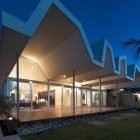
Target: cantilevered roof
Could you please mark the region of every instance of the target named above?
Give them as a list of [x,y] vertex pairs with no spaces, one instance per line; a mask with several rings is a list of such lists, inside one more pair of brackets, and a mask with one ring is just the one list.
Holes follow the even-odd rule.
[[[42,70],[46,77],[50,80],[60,81],[64,82],[67,81],[71,81],[72,73],[73,70],[76,70],[76,81],[88,80],[97,80],[98,77],[106,78],[105,81],[112,81],[112,79],[125,79],[134,80],[135,78],[136,72],[140,72],[139,71],[136,65],[130,65],[126,67],[126,57],[125,59],[121,57],[115,58],[113,52],[112,48],[108,41],[104,38],[90,46],[87,38],[81,23],[66,9],[62,3],[57,0],[41,0],[39,4],[33,12],[29,19],[25,22],[9,14],[4,11],[2,13],[2,19],[3,29],[1,50],[0,57],[0,76],[3,81],[10,72],[16,63],[16,57],[21,55],[36,62]],[[64,74],[68,77],[64,80],[62,80]],[[115,76],[120,75],[122,76]]]
[[[40,66],[49,79],[51,78],[51,79],[57,76],[58,74],[67,73],[73,69],[76,69],[82,67],[85,63],[89,65],[93,62],[92,61],[93,56],[91,52],[91,49],[81,24],[59,1],[51,0],[42,0],[30,17],[27,22],[24,22],[17,18],[16,18],[9,14],[5,12],[3,12],[3,24],[4,28],[8,28],[12,31],[16,31],[18,35],[18,33],[23,34],[29,37],[30,39],[26,47],[25,43],[22,43],[26,49],[24,50],[22,55],[27,57],[33,57],[38,60],[38,62]],[[9,70],[4,71],[8,73],[12,69],[10,67]],[[78,59],[84,60],[82,62],[78,61]],[[16,60],[12,60],[14,61],[13,65],[14,67]],[[78,55],[78,58],[73,57]],[[14,45],[10,47],[13,49]],[[22,50],[18,53],[19,55],[22,51]],[[19,43],[18,46],[22,46]],[[7,65],[10,62],[6,62]],[[49,65],[45,64],[49,62]],[[96,64],[94,68],[97,67]],[[65,69],[69,69],[67,70],[65,72]],[[53,50],[53,53],[50,51]],[[56,48],[56,46],[60,46]],[[77,61],[78,63],[74,62]],[[9,34],[6,35],[9,36]],[[8,46],[10,46],[9,43]],[[19,48],[16,49],[19,50]]]
[[[79,82],[84,81],[82,80],[87,81],[82,84],[87,83],[88,83],[89,79],[90,81],[93,80],[98,81],[100,80],[96,80],[96,79],[108,77],[113,76],[119,74],[120,71],[116,70],[115,62],[114,57],[113,50],[111,46],[108,42],[106,38],[102,39],[93,44],[92,48],[92,52],[94,57],[94,62],[95,62],[102,68],[100,69],[92,69],[91,71],[87,72],[81,74],[76,76],[76,80]],[[64,83],[68,81],[72,81],[72,77],[70,78],[65,80],[61,80],[61,82],[65,82]]]

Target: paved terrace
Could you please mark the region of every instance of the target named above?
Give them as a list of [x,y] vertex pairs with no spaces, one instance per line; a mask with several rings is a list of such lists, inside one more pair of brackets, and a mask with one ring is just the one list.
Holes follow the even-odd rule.
[[[52,119],[64,117],[74,116],[73,113],[72,109],[51,109],[49,110],[45,109],[41,109],[39,110],[35,110],[29,111],[21,110],[20,113],[20,122],[33,121],[35,120]],[[99,108],[82,107],[84,108],[77,108],[75,114],[75,115],[79,115],[92,113],[105,112],[110,111],[117,110],[117,108],[114,108],[102,107],[101,111]],[[13,117],[17,118],[16,117],[16,112],[13,112]]]

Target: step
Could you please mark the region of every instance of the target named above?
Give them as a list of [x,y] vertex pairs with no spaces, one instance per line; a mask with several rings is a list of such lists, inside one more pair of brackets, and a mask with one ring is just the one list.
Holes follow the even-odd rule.
[[0,126],[0,140],[21,140],[19,136],[17,135],[7,136],[3,136],[3,134]]

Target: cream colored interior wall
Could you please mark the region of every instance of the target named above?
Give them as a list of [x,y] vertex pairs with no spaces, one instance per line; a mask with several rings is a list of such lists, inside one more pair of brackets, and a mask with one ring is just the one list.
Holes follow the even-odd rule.
[[88,90],[87,91],[87,95],[86,93],[87,97],[87,105],[88,107],[92,104],[90,104],[90,99],[91,95],[90,97],[91,92]]
[[16,64],[9,75],[9,77],[16,77]]
[[32,96],[34,101],[37,96],[37,101],[38,99],[38,93],[41,92],[47,92],[48,91],[47,86],[48,85],[36,84],[32,84]]
[[92,106],[96,105],[95,104],[95,91],[92,91]]
[[71,107],[72,105],[72,90],[73,89],[69,88],[64,87],[63,90],[63,106],[66,107]]
[[29,83],[21,83],[20,81],[19,86],[20,100],[24,100],[29,101],[30,99],[30,87]]
[[95,106],[99,106],[99,92],[97,91],[92,91],[92,105]]
[[55,90],[55,106],[61,107],[61,103],[62,91],[62,87],[60,86],[50,86],[50,90]]
[[103,104],[101,105],[106,106],[106,91],[104,91],[102,97],[103,95]]
[[[47,81],[47,79],[45,75],[42,71],[38,64],[37,63],[22,56],[21,56],[19,60],[19,74],[20,78],[25,79],[33,80],[42,81]],[[16,77],[16,65],[15,65],[9,76],[10,77]]]
[[133,95],[137,95],[138,99],[139,102],[140,100],[140,92],[137,92]]
[[77,88],[77,107],[81,107],[81,90]]

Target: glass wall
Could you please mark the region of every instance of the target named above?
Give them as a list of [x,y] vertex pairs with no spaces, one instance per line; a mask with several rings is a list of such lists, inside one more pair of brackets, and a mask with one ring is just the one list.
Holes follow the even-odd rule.
[[82,106],[85,106],[90,107],[91,106],[90,99],[91,95],[91,91],[90,90],[82,89]]
[[90,107],[91,105],[91,98],[90,100],[91,96],[91,90],[87,90],[86,93],[87,91],[87,106]]
[[68,87],[63,87],[63,107],[72,107],[72,88]]
[[[59,108],[66,107],[71,108],[72,106],[72,88],[70,87],[64,87],[57,85],[52,85],[48,86],[47,84],[42,84],[26,82],[19,82],[19,103],[20,109],[48,109],[48,107],[53,108]],[[10,81],[10,96],[13,104],[13,108],[17,109],[16,108],[16,104],[17,102],[16,95],[16,90],[17,88],[16,81]],[[81,102],[80,98],[81,94],[81,90],[80,89],[76,89],[76,105],[80,107],[81,106]],[[49,92],[48,90],[49,87]]]
[[103,93],[102,96],[102,106],[105,107],[106,106],[106,102],[107,98],[106,100],[107,96],[107,92],[105,91],[101,92]]
[[82,97],[81,99],[82,95],[81,93],[82,93],[80,88],[76,88],[76,107],[81,107],[82,105]]
[[[72,86],[66,86],[56,85],[56,84],[48,86],[47,84],[41,84],[41,82],[34,83],[28,82],[27,81],[47,81],[47,79],[45,75],[38,64],[36,62],[21,56],[19,60],[19,75],[20,79],[19,86],[19,103],[20,109],[38,109],[59,108],[70,108],[72,107],[73,97],[73,91]],[[75,88],[75,103],[76,107],[88,107],[92,106],[99,107],[99,100],[100,102],[99,95],[99,91],[92,91],[92,93],[90,89],[85,89],[82,87],[78,88]],[[10,83],[10,94],[13,105],[13,108],[16,108],[16,101],[17,103],[16,95],[16,91],[17,87],[16,82],[11,80]],[[103,90],[101,99],[102,103],[102,106],[106,106],[106,92],[104,91]],[[16,66],[15,66],[9,76],[10,77],[15,77],[12,79],[16,78]],[[22,81],[26,81],[27,82],[20,82]],[[24,80],[27,79],[29,80]]]
[[[22,79],[34,80],[39,81],[47,81],[47,79],[45,75],[38,64],[37,62],[36,64],[36,62],[26,58],[22,56],[20,56],[19,61],[19,77]],[[16,78],[16,64],[13,69],[9,75],[9,77],[13,77]]]
[[62,106],[62,86],[58,86],[50,85],[50,104],[52,108],[61,108]]
[[[100,99],[100,95],[98,90],[96,91],[93,90],[92,93],[92,106],[97,107],[99,107]],[[101,104],[102,106],[106,106],[106,91],[102,91],[101,96]]]
[[32,100],[31,98],[32,102],[32,108],[35,109],[44,109],[48,107],[48,86],[46,84],[42,84],[30,83],[31,88]]
[[[30,109],[39,109],[58,108],[56,109],[65,108],[72,108],[73,102],[73,91],[72,87],[68,86],[54,85],[41,84],[29,82],[19,82],[19,105],[21,110]],[[75,106],[78,107],[99,107],[100,98],[98,89],[97,91],[93,90],[87,89],[75,88]],[[16,108],[16,104],[17,102],[16,95],[16,91],[17,87],[16,82],[11,80],[10,83],[10,96],[13,104],[13,108],[17,109]],[[101,103],[103,107],[106,106],[106,91],[102,91],[101,102]]]
[[[30,91],[30,87],[29,83],[24,83],[20,82],[19,85],[19,105],[20,109],[26,109],[24,108],[29,109],[31,107],[30,98],[31,100]],[[15,81],[11,81],[10,84],[10,95],[13,106],[13,108],[16,108],[17,101],[17,97],[16,93],[17,95],[17,89],[16,91],[17,87],[16,83]]]

